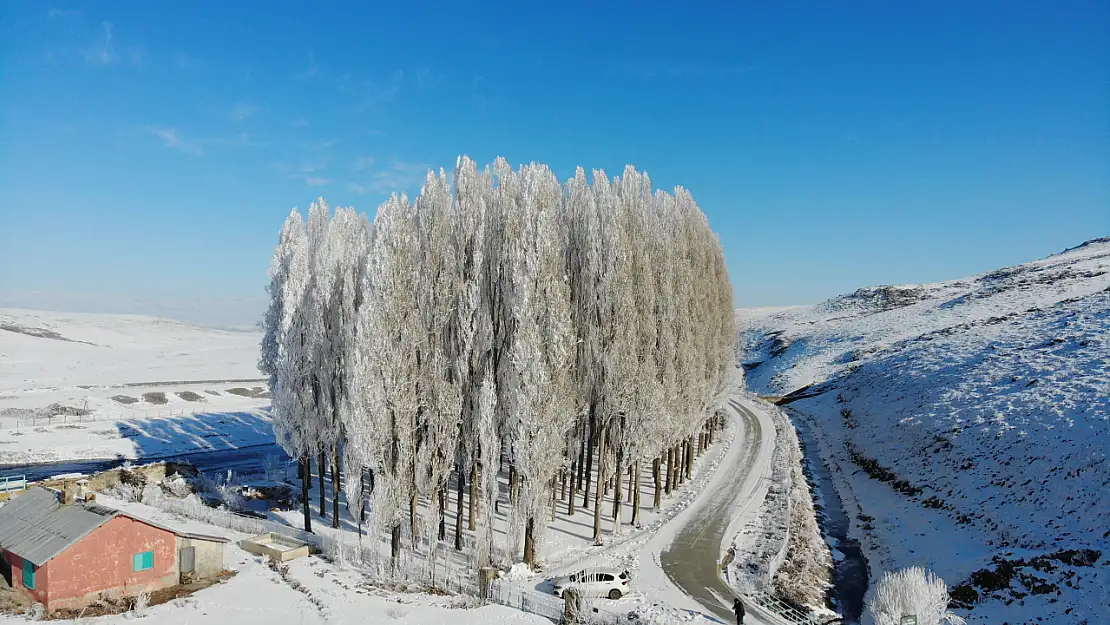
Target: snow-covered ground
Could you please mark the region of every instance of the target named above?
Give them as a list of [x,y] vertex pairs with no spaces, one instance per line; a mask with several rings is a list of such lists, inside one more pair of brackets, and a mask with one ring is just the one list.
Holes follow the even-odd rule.
[[971,622],[1105,622],[1110,595],[1110,534],[1106,522],[1110,511],[1110,239],[1100,239],[1038,261],[943,283],[862,289],[815,306],[779,311],[748,311],[740,315],[743,358],[748,362],[748,388],[761,394],[799,398],[787,407],[792,416],[809,422],[868,557],[872,579],[884,571],[918,564],[934,570],[975,607],[960,612]]
[[75,459],[130,458],[245,446],[274,441],[268,418],[260,409],[269,404],[266,386],[256,366],[260,333],[205,328],[167,319],[140,316],[46,312],[0,308],[0,448],[6,465]]

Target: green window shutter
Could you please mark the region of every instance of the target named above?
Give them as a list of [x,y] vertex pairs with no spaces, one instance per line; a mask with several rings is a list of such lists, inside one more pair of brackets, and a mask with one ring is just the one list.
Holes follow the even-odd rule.
[[23,574],[22,581],[24,587],[31,590],[35,589],[35,566],[29,561],[23,559]]
[[133,572],[139,572],[149,570],[153,568],[153,551],[135,553],[133,556]]

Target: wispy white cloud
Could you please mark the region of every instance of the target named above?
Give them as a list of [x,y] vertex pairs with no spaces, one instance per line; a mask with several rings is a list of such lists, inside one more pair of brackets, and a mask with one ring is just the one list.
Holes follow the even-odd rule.
[[232,108],[230,112],[230,117],[236,121],[243,121],[255,115],[259,111],[259,107],[245,102],[237,102]]
[[361,171],[370,169],[377,160],[371,156],[362,156],[357,158],[356,158],[352,164],[352,169],[356,171]]
[[758,70],[757,65],[710,65],[698,63],[650,63],[646,64],[613,64],[611,68],[614,73],[621,73],[637,79],[648,80],[659,78],[674,79],[679,79],[701,77],[715,77],[720,78],[747,74]]
[[203,60],[196,58],[185,52],[178,52],[172,55],[172,61],[175,67],[179,69],[195,69],[203,67],[205,64]]
[[309,175],[302,178],[306,185],[313,186],[323,186],[328,184],[332,181],[330,179],[320,176],[313,175]]
[[188,140],[178,132],[176,128],[170,127],[153,126],[147,128],[148,132],[162,140],[164,146],[195,156],[203,155],[203,150],[198,142]]
[[59,18],[70,17],[74,16],[79,15],[80,12],[76,10],[72,10],[60,9],[55,8],[48,11],[48,18],[54,19],[55,18]]
[[315,59],[314,55],[310,50],[309,55],[309,62],[306,68],[294,74],[294,79],[301,81],[314,79],[319,75],[320,71]]
[[262,146],[266,144],[257,140],[248,133],[242,132],[228,136],[195,138],[187,136],[174,127],[164,126],[148,126],[145,131],[161,140],[164,146],[194,156],[204,155],[211,148],[237,148]]
[[[399,70],[392,74],[384,81],[363,81],[347,89],[352,89],[357,93],[359,100],[356,108],[360,111],[376,111],[380,106],[394,101],[400,93],[404,75],[403,71]],[[344,89],[343,82],[340,90]]]
[[80,50],[80,54],[88,65],[100,66],[105,67],[122,63],[141,64],[145,59],[145,53],[141,47],[132,46],[120,48],[116,42],[114,32],[114,24],[109,21],[103,21],[99,32],[89,46]]
[[360,195],[375,193],[386,195],[395,192],[404,192],[415,193],[422,186],[430,166],[426,164],[417,162],[409,162],[392,159],[388,166],[377,168],[371,166],[361,169],[368,174],[361,180],[353,181],[348,184],[348,190]]

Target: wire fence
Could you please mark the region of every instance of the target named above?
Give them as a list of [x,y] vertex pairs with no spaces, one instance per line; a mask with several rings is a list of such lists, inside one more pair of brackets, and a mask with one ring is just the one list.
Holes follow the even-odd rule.
[[556,623],[562,623],[564,615],[564,601],[560,598],[495,579],[491,581],[486,595],[490,601],[549,619]]

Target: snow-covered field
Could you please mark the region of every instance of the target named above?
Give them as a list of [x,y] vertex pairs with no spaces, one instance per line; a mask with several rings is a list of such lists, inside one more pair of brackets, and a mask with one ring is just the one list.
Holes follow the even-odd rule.
[[210,329],[172,320],[139,316],[47,312],[0,308],[0,448],[6,465],[75,459],[130,458],[251,445],[273,441],[268,417],[259,410],[270,403],[264,381],[256,366],[260,333]]
[[852,532],[862,540],[874,580],[881,572],[918,564],[937,571],[972,608],[960,611],[972,623],[1030,622],[1105,622],[1110,596],[1110,532],[1106,521],[1110,513],[1110,239],[1100,239],[1045,259],[960,280],[932,284],[862,289],[815,306],[777,311],[748,311],[740,316],[743,358],[748,362],[747,386],[760,394],[799,398],[787,407],[793,417],[808,420],[852,518]]

